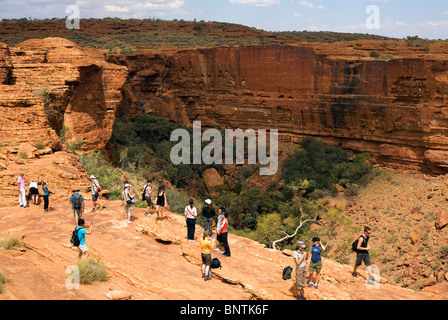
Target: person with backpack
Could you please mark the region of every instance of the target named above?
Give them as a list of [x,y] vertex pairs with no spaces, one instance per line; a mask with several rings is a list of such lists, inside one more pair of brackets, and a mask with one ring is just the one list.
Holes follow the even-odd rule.
[[142,200],[147,202],[147,205],[145,213],[146,216],[151,216],[150,211],[151,208],[153,208],[152,197],[151,199],[151,194],[153,190],[152,182],[151,180],[147,180],[147,182],[144,187],[143,190],[142,196]]
[[223,255],[227,257],[229,257],[231,256],[230,249],[228,243],[228,229],[227,231],[228,225],[228,219],[227,221],[228,213],[224,211],[219,232],[221,241],[224,248],[224,252],[222,252]]
[[211,260],[212,262],[211,254],[211,250],[214,244],[214,241],[210,239],[210,235],[208,231],[204,230],[203,236],[200,240],[201,251],[202,269],[202,277],[206,281],[211,279]]
[[[372,266],[371,265],[369,252],[370,248],[368,244],[371,232],[371,228],[366,226],[364,229],[363,235],[360,235],[358,239],[354,241],[352,245],[352,249],[357,253],[355,265],[352,274],[353,277],[357,277],[357,269],[361,266],[362,262],[368,267]],[[371,277],[369,273],[369,281]],[[367,269],[370,270],[370,268]]]
[[155,201],[156,203],[156,212],[157,216],[156,220],[159,220],[164,218],[163,213],[165,208],[169,207],[168,206],[166,195],[165,191],[163,186],[159,186]]
[[125,206],[125,212],[127,216],[127,220],[125,221],[129,224],[132,223],[131,218],[131,213],[133,209],[133,206],[137,201],[130,189],[131,185],[126,183],[124,192]]
[[78,224],[78,225],[73,232],[72,236],[71,243],[73,246],[78,247],[79,253],[78,257],[78,261],[89,256],[88,248],[86,244],[85,237],[86,234],[92,234],[93,228],[93,223],[91,222],[89,231],[88,232],[85,228],[84,230],[85,224],[85,220],[83,219],[79,219]]
[[317,290],[320,279],[320,275],[322,267],[322,263],[321,252],[326,250],[325,249],[325,248],[321,242],[319,237],[315,237],[311,240],[313,244],[310,250],[311,257],[309,265],[309,270],[310,274],[309,277],[309,282],[308,286],[310,287],[314,285],[314,286]]
[[306,246],[303,241],[297,241],[297,250],[294,251],[293,256],[296,267],[295,271],[296,279],[296,288],[298,294],[296,300],[306,300],[304,293],[304,289],[306,285],[307,267],[307,261],[309,257],[310,252],[305,252],[304,250]]
[[99,209],[102,210],[103,206],[99,203],[100,192],[102,191],[102,189],[101,185],[93,174],[92,176],[91,174],[90,179],[92,182],[91,193],[92,191],[92,197],[93,207],[92,212],[95,212],[96,209],[99,205]]
[[48,213],[49,209],[49,196],[51,192],[49,191],[48,186],[48,182],[44,181],[43,180],[42,187],[43,192],[44,206],[44,212],[47,213]]
[[24,172],[20,172],[20,175],[17,181],[18,182],[19,190],[19,199],[20,207],[25,207],[23,208],[29,207],[27,203],[26,193],[25,184],[26,182]]
[[79,219],[81,219],[83,215],[85,207],[84,199],[82,195],[80,194],[79,193],[80,189],[76,189],[72,190],[73,193],[69,199],[69,203],[70,203],[72,207],[73,215],[75,222],[75,224],[78,223]]
[[215,212],[215,211],[212,205],[212,201],[210,199],[206,199],[205,201],[205,205],[202,209],[202,214],[204,221],[204,230],[210,231],[209,232],[209,234],[212,235],[212,229],[214,220]]
[[194,238],[196,219],[197,215],[197,211],[196,207],[193,206],[194,202],[191,198],[189,201],[189,205],[185,207],[185,211],[184,214],[187,227],[187,235],[188,241],[195,242]]

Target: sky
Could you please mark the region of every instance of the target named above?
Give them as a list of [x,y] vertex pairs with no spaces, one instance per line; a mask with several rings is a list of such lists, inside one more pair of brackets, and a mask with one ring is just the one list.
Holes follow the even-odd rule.
[[80,21],[84,18],[95,18],[116,17],[124,19],[129,18],[157,18],[165,20],[199,20],[235,23],[270,31],[327,31],[357,33],[366,33],[399,38],[416,35],[426,39],[448,39],[448,0],[120,0],[116,1],[104,0],[0,0],[0,19],[23,18],[41,19],[50,18],[64,18],[74,13],[69,6],[74,5],[78,8]]

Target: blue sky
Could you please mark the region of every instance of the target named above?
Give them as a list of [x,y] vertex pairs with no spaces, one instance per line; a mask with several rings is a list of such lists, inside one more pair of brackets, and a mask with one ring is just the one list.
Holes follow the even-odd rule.
[[[236,23],[271,31],[292,31],[296,30],[321,31],[354,32],[375,34],[401,38],[417,35],[423,38],[434,39],[448,39],[448,0],[287,0],[120,0],[116,1],[98,0],[0,0],[0,18],[63,18],[67,16],[66,9],[69,5],[76,5],[79,9],[81,21],[85,18],[117,17],[122,18],[158,18],[166,20],[174,19],[215,21]],[[366,21],[373,16],[377,28],[373,29],[366,26]],[[367,7],[376,6],[374,11],[366,12]]]

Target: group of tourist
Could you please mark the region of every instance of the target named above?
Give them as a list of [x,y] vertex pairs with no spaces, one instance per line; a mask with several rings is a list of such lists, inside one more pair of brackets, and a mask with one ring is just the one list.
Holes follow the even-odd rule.
[[[201,213],[204,223],[203,234],[200,238],[202,268],[202,278],[206,281],[211,279],[212,248],[227,257],[231,257],[228,241],[228,214],[223,206],[218,209],[218,216],[215,223],[215,210],[210,199],[206,199]],[[313,237],[310,251],[305,251],[307,245],[302,241],[298,241],[296,249],[293,254],[295,265],[295,280],[297,292],[297,300],[306,300],[304,290],[306,286],[318,289],[322,267],[321,253],[326,250],[319,237]],[[88,257],[88,249],[85,239],[85,234],[91,234],[93,229],[93,223],[91,223],[89,232],[84,227],[85,221],[82,217],[85,210],[85,201],[79,189],[73,189],[69,202],[72,208],[74,221],[77,226],[75,230],[79,239],[78,248],[79,252],[78,259]],[[142,200],[147,202],[145,216],[151,216],[150,210],[155,208],[156,221],[165,219],[164,210],[169,207],[164,187],[160,185],[155,196],[152,195],[154,188],[151,180],[147,180],[142,192]],[[362,263],[369,267],[371,265],[370,261],[368,240],[372,230],[366,226],[363,234],[358,239],[356,250],[357,256],[352,276],[357,278],[357,270]],[[184,215],[188,241],[195,242],[195,236],[196,220],[198,216],[198,209],[194,206],[194,202],[191,198],[185,208]],[[124,181],[121,195],[123,202],[123,211],[126,215],[126,223],[132,223],[131,216],[133,207],[137,200],[128,181]],[[99,203],[100,193],[102,186],[93,174],[89,177],[92,183],[91,189],[93,206],[92,211],[100,210],[104,207]],[[24,173],[21,171],[18,179],[20,207],[28,207],[25,188],[26,182]],[[44,212],[48,214],[50,190],[48,182],[43,181],[42,186],[44,205]],[[34,180],[29,185],[31,199],[34,205],[39,205],[39,194],[38,185]],[[213,226],[216,222],[216,237],[213,236]],[[372,278],[371,274],[368,279]]]
[[[305,251],[306,247],[305,243],[302,241],[297,241],[297,247],[293,254],[293,258],[296,266],[295,273],[296,278],[295,281],[297,292],[297,300],[306,300],[304,293],[305,286],[318,288],[322,266],[322,259],[321,255],[322,251],[325,251],[325,247],[321,242],[319,237],[314,237],[312,240],[312,246],[309,251]],[[361,266],[362,262],[368,267],[367,270],[369,273],[368,281],[373,280],[370,267],[371,265],[369,253],[370,248],[368,242],[371,232],[370,227],[364,227],[364,233],[357,239],[356,252],[357,256],[354,268],[352,274],[353,277],[357,277],[357,269]]]

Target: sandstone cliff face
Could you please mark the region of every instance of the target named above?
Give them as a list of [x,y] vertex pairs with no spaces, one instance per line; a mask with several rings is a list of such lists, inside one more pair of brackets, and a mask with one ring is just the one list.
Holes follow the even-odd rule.
[[[34,180],[39,182],[46,180],[65,191],[73,189],[73,183],[64,183],[63,173],[53,169],[59,163],[65,163],[63,170],[71,171],[75,183],[86,175],[78,160],[68,154],[64,159],[55,159],[53,153],[62,150],[65,142],[78,142],[84,150],[100,150],[104,148],[111,135],[116,110],[121,98],[121,88],[127,77],[127,68],[105,62],[103,56],[80,48],[70,41],[60,38],[48,38],[39,40],[27,40],[12,48],[0,44],[0,167],[0,180],[2,199],[0,203],[4,204],[16,200],[16,180],[19,172],[24,171],[28,176],[27,182]],[[54,157],[52,161],[42,166],[45,157]],[[62,142],[60,135],[65,135]]]
[[120,111],[132,116],[140,112],[149,112],[187,123],[200,119],[205,127],[217,124],[230,128],[254,128],[279,129],[281,140],[298,142],[303,135],[314,136],[349,149],[371,153],[378,161],[420,169],[429,169],[436,172],[445,172],[448,167],[448,141],[446,136],[448,89],[448,60],[429,60],[414,57],[388,60],[362,59],[337,56],[312,47],[268,45],[260,46],[222,47],[179,51],[173,54],[139,54],[118,58],[119,62],[129,67],[131,76],[126,85],[128,93],[135,92]]

